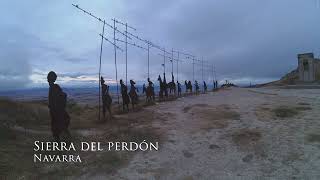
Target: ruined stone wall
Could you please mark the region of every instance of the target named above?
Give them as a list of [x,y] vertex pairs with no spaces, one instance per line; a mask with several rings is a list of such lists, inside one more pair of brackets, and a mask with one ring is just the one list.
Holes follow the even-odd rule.
[[308,53],[306,54],[302,54],[298,55],[298,66],[299,76],[299,80],[305,82],[311,82],[315,80],[315,60],[312,53]]
[[320,81],[320,59],[315,59],[315,64],[314,69],[315,67],[315,80]]

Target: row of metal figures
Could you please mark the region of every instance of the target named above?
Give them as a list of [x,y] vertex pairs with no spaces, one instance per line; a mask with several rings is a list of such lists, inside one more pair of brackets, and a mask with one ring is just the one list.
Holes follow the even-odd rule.
[[[67,98],[67,94],[63,92],[59,85],[55,83],[57,76],[55,72],[52,71],[47,74],[47,80],[49,84],[48,105],[49,110],[51,119],[51,128],[53,136],[56,141],[60,141],[60,136],[63,131],[69,136],[70,136],[68,129],[70,122],[70,117],[66,110]],[[123,102],[123,109],[127,108],[127,110],[129,109],[128,104],[129,106],[130,100],[134,109],[134,105],[138,103],[138,96],[137,91],[139,90],[135,87],[135,83],[132,79],[130,82],[131,87],[129,93],[127,91],[127,86],[120,80],[121,87],[121,91]],[[165,100],[166,97],[168,97],[168,88],[170,93],[176,93],[176,85],[172,74],[172,82],[166,83],[165,73],[162,81],[159,74],[158,80],[160,84],[160,88],[159,97],[160,100]],[[101,78],[102,95],[103,109],[103,115],[105,118],[106,110],[108,110],[111,118],[111,107],[112,99],[109,93],[109,86],[106,85],[102,76]],[[148,77],[148,86],[143,88],[143,92],[145,92],[147,97],[147,101],[155,101],[155,97],[154,86]],[[192,92],[192,86],[191,81],[185,81],[186,91]],[[178,93],[179,97],[181,94],[181,85],[177,80]],[[196,92],[199,92],[199,86],[197,81],[195,81],[195,86]],[[218,84],[216,80],[214,83],[214,88],[218,88]],[[207,89],[207,85],[204,81],[204,91],[208,90]]]
[[[160,90],[159,93],[159,101],[166,100],[170,94],[181,96],[182,89],[179,81],[175,82],[173,72],[172,74],[172,78],[171,82],[167,83],[165,73],[163,73],[163,80],[159,74],[158,78]],[[138,102],[139,101],[138,90],[135,86],[136,83],[132,80],[130,80],[130,89],[129,94],[127,86],[124,83],[122,79],[120,79],[121,91],[123,111],[127,110],[128,112],[130,101],[133,109]],[[109,92],[109,86],[106,85],[103,77],[101,77],[100,83],[101,82],[102,102],[103,116],[105,117],[107,109],[111,117],[111,110],[112,98]],[[148,87],[143,83],[143,94],[146,94],[146,102],[150,102],[155,101],[155,96],[154,85],[152,81],[148,77]],[[189,81],[185,80],[186,93],[190,92],[191,93],[193,92],[193,88],[192,84],[190,80]],[[195,89],[195,93],[198,94],[200,91],[199,83],[196,80],[194,85]],[[203,92],[205,93],[207,90],[207,85],[205,81],[203,81]],[[218,82],[214,80],[213,86],[214,89],[218,88]]]

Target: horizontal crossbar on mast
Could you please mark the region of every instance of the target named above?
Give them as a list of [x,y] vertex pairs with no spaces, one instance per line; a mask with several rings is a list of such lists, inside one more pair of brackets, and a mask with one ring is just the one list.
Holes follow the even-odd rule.
[[128,44],[142,49],[147,51],[148,49],[138,45],[134,43],[127,42],[119,39],[115,39],[115,40],[123,43],[127,43]]
[[117,22],[115,23],[117,23],[127,27],[136,31],[136,29],[134,27],[130,26],[126,23],[124,23],[114,18],[110,20]]
[[118,49],[122,51],[123,53],[124,50],[115,44],[107,38],[101,34],[99,34],[102,38],[103,36],[104,41],[105,40],[114,46]]
[[73,6],[82,11],[90,16],[94,18],[100,22],[103,23],[112,29],[113,29],[117,32],[123,35],[124,36],[125,36],[130,39],[131,39],[131,38],[116,28],[109,24],[105,22],[105,20],[96,16],[89,12],[79,7],[79,5],[72,4]]

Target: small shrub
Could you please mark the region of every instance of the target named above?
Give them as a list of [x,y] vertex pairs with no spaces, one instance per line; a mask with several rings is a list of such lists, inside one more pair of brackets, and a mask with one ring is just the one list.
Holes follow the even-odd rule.
[[273,109],[273,113],[276,114],[274,115],[280,118],[285,118],[292,117],[298,114],[298,110],[295,108],[283,106]]
[[308,139],[306,140],[312,143],[316,142],[320,142],[320,134],[309,134],[306,139]]

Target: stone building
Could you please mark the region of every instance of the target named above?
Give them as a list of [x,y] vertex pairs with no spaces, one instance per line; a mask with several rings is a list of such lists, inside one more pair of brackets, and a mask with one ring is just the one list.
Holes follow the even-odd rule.
[[303,54],[298,54],[298,67],[299,81],[307,82],[311,82],[315,81],[320,80],[320,59],[315,58],[313,53],[305,53]]

